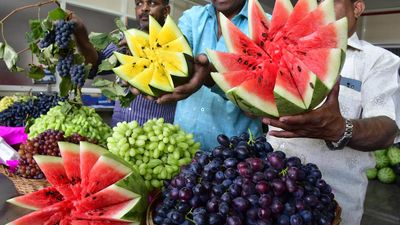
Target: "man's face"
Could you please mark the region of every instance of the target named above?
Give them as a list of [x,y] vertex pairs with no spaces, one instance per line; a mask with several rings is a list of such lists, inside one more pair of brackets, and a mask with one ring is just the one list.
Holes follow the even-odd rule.
[[136,18],[139,22],[140,27],[144,30],[148,31],[149,23],[149,15],[153,16],[161,25],[163,25],[165,21],[165,19],[169,13],[170,9],[169,5],[165,5],[163,4],[163,0],[135,0],[135,6]]
[[233,12],[238,11],[240,10],[245,0],[212,0],[212,3],[217,10],[218,11],[225,13],[225,12],[229,13]]

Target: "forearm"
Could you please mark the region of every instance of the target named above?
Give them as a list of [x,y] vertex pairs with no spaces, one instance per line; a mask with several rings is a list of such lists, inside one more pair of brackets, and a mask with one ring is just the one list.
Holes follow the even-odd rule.
[[373,151],[378,149],[385,148],[393,144],[395,138],[399,130],[396,124],[393,120],[388,117],[383,116],[376,117],[356,120],[352,120],[353,124],[353,136],[348,145],[350,147],[360,151]]
[[90,42],[87,31],[84,27],[79,30],[79,33],[75,34],[75,37],[77,45],[79,52],[84,56],[86,64],[92,64],[92,68],[97,68],[98,60],[98,53],[91,43]]

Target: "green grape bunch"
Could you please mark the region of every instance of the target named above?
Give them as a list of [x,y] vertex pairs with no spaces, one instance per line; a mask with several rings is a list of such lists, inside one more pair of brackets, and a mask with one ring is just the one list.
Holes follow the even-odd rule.
[[102,119],[94,110],[96,109],[85,106],[72,106],[68,112],[65,112],[65,104],[69,103],[61,103],[61,105],[53,107],[47,114],[35,119],[34,123],[29,129],[28,139],[36,138],[39,134],[49,129],[59,130],[64,132],[67,137],[75,133],[79,134],[88,138],[98,140],[100,145],[106,146],[106,142],[107,138],[111,135],[112,130]]
[[162,187],[164,180],[170,179],[179,173],[180,167],[190,163],[194,155],[200,148],[200,143],[194,141],[193,135],[185,132],[177,125],[173,125],[168,123],[164,123],[164,118],[152,119],[148,121],[141,127],[137,121],[128,122],[120,122],[114,127],[112,136],[107,139],[107,146],[109,150],[131,164],[134,169],[138,170],[145,180],[146,185],[149,190]]

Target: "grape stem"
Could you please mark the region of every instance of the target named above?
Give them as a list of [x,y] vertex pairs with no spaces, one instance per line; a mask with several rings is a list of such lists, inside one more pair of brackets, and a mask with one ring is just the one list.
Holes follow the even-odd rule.
[[60,3],[56,0],[52,0],[45,2],[41,2],[34,4],[32,4],[17,8],[12,11],[3,18],[0,20],[1,32],[2,38],[5,44],[7,45],[7,42],[5,38],[4,31],[4,22],[10,17],[16,13],[20,11],[26,10],[27,9],[34,8],[38,7],[39,8],[44,5],[51,4],[57,4],[60,8]]

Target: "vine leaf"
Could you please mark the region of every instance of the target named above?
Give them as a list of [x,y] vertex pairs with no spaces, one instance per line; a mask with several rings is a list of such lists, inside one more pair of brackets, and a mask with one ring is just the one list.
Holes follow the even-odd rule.
[[39,20],[29,20],[30,32],[29,31],[27,35],[28,39],[28,42],[36,41],[38,39],[42,36],[44,32],[41,25],[41,21]]
[[63,77],[61,82],[59,86],[60,92],[60,96],[62,97],[66,97],[68,95],[69,91],[70,90],[71,90],[73,86],[72,84],[71,77],[69,76],[65,77]]
[[109,71],[113,69],[116,65],[118,63],[117,59],[115,55],[112,55],[112,56],[106,59],[102,60],[102,62],[99,66],[98,69],[98,73],[105,71]]
[[67,17],[67,13],[65,11],[58,7],[59,8],[57,8],[53,10],[48,13],[48,19],[54,21],[59,20],[63,20]]
[[110,86],[114,83],[113,82],[105,79],[100,78],[96,77],[98,78],[95,78],[93,82],[93,86],[98,87]]
[[8,45],[5,45],[4,48],[3,59],[6,64],[7,68],[11,71],[15,71],[18,72],[22,71],[22,69],[16,66],[16,64],[18,60],[18,55],[12,47]]
[[28,76],[33,79],[37,80],[42,79],[45,75],[44,69],[41,66],[35,65],[30,64],[30,71],[28,72]]
[[121,20],[120,18],[116,18],[115,21],[115,23],[119,30],[124,31],[128,30],[127,29],[125,25]]

